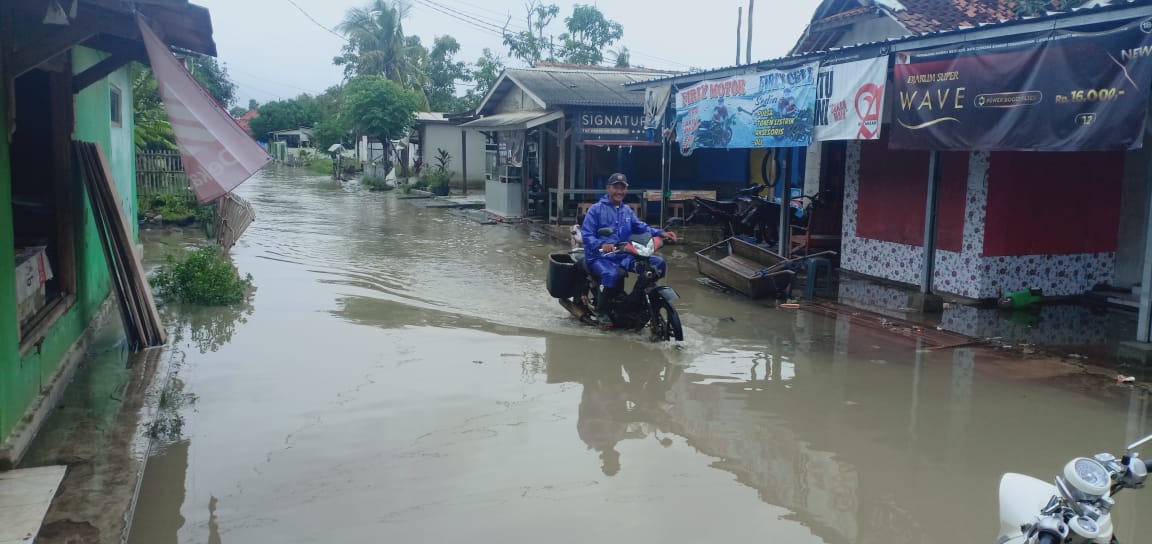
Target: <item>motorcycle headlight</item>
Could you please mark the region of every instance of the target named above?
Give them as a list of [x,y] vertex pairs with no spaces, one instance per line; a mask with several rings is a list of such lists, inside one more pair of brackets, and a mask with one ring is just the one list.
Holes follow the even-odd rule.
[[1069,462],[1064,469],[1064,476],[1067,482],[1076,490],[1090,498],[1097,498],[1105,495],[1110,491],[1111,478],[1107,469],[1098,461],[1084,457],[1080,457]]
[[633,247],[637,255],[645,257],[649,257],[654,253],[655,249],[655,244],[654,239],[645,244],[641,244],[633,241]]

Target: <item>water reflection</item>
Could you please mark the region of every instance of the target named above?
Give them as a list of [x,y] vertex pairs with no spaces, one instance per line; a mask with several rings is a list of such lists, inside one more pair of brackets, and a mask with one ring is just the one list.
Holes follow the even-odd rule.
[[[468,225],[437,210],[411,210],[390,195],[345,193],[328,182],[270,176],[241,187],[260,215],[235,252],[238,265],[259,282],[261,303],[222,323],[180,324],[201,355],[190,358],[189,391],[201,394],[182,455],[150,461],[148,476],[168,483],[146,486],[141,505],[168,494],[172,501],[133,541],[244,541],[416,541],[632,541],[785,540],[789,542],[874,543],[992,541],[996,528],[996,484],[1003,471],[1023,472],[1049,481],[1069,457],[1115,449],[1148,431],[1148,397],[1138,390],[1085,379],[1075,368],[985,356],[973,350],[929,351],[912,339],[880,335],[844,316],[833,319],[807,312],[768,308],[696,285],[693,256],[685,252],[670,260],[670,281],[683,296],[677,302],[690,333],[680,350],[575,325],[543,291],[544,258],[552,249],[509,227]],[[1117,502],[1120,541],[1152,531],[1152,519],[1139,515],[1152,501],[1136,492]]]
[[232,340],[238,326],[246,324],[254,309],[251,295],[245,302],[231,305],[210,307],[186,304],[166,304],[161,311],[161,317],[171,335],[170,341],[175,345],[185,345],[192,346],[201,353],[215,352]]

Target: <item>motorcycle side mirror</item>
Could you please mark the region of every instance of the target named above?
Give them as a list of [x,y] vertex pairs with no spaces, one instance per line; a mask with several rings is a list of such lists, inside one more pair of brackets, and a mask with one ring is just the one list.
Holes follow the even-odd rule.
[[1152,440],[1152,434],[1144,437],[1136,442],[1131,444],[1127,446],[1127,450],[1129,453]]
[[603,237],[607,237],[613,235],[616,231],[611,227],[603,227],[597,230],[597,235]]

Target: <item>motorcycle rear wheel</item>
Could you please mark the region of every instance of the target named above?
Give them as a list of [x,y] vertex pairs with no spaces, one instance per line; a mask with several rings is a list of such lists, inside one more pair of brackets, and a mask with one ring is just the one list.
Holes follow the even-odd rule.
[[683,341],[684,336],[680,319],[676,310],[666,301],[662,301],[656,310],[656,315],[653,316],[653,341],[667,341],[674,339],[677,341]]

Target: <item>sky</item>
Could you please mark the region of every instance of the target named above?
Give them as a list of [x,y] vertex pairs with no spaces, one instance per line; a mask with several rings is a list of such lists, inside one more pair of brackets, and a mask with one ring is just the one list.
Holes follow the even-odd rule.
[[[210,10],[219,60],[226,65],[231,78],[238,86],[238,105],[246,106],[250,98],[261,103],[294,97],[302,93],[318,94],[343,79],[342,68],[331,64],[345,42],[333,31],[349,8],[367,5],[368,0],[191,0]],[[626,46],[631,53],[632,65],[671,70],[706,69],[733,65],[736,60],[737,9],[744,7],[741,61],[747,38],[748,0],[634,0],[598,3],[593,0],[580,1],[596,4],[606,17],[623,25],[623,40],[608,49]],[[518,60],[508,60],[499,29],[507,23],[512,30],[525,29],[525,0],[407,0],[411,8],[403,27],[406,35],[418,35],[428,47],[436,36],[450,34],[462,45],[457,60],[473,63],[486,47],[502,57],[507,66],[523,66]],[[781,57],[796,43],[820,0],[761,0],[753,6],[753,61]],[[551,0],[560,7],[560,15],[547,29],[556,36],[563,32],[563,18],[571,14],[573,1]]]

